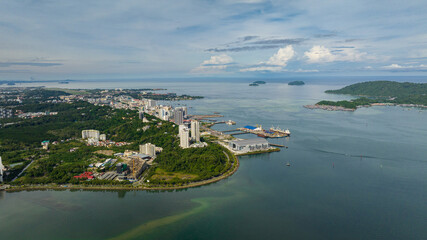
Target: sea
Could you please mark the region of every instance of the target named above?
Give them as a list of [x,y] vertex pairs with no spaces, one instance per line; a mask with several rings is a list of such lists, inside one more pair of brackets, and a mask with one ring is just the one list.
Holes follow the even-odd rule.
[[[163,92],[204,96],[203,100],[163,102],[175,106],[187,106],[190,114],[211,114],[218,111],[224,117],[217,120],[234,120],[237,124],[233,126],[218,124],[214,128],[218,130],[229,130],[248,125],[260,125],[267,129],[273,126],[291,130],[291,137],[267,140],[270,142],[287,146],[279,152],[239,157],[240,167],[235,174],[224,180],[204,186],[180,190],[160,191],[85,191],[81,190],[0,192],[0,239],[203,239],[359,239],[427,239],[427,109],[382,106],[358,109],[354,112],[339,112],[304,109],[304,105],[313,104],[321,100],[340,100],[354,98],[350,96],[325,94],[324,90],[337,89],[353,83],[374,80],[385,80],[427,82],[427,77],[308,77],[304,78],[264,79],[267,83],[256,87],[248,86],[254,79],[125,79],[70,81],[68,85],[51,82],[18,84],[14,86],[39,86],[69,88],[167,88]],[[290,86],[286,83],[292,80],[303,80],[306,84],[302,86]],[[255,138],[254,134],[238,135],[242,138]]]

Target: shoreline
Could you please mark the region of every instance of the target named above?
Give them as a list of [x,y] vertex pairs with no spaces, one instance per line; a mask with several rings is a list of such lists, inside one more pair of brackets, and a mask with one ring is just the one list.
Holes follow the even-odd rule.
[[122,187],[118,186],[82,186],[78,185],[74,186],[73,185],[69,186],[51,186],[47,185],[43,186],[24,186],[10,187],[3,190],[6,192],[34,191],[41,190],[108,190],[128,190],[145,191],[156,190],[154,191],[161,190],[176,190],[197,187],[214,183],[227,178],[233,175],[238,169],[240,165],[239,160],[237,156],[233,154],[234,158],[234,162],[230,168],[223,174],[217,177],[187,184],[188,185],[169,187],[136,187],[126,186]]
[[353,112],[358,109],[361,108],[366,108],[376,106],[395,106],[407,108],[414,108],[427,109],[427,106],[423,105],[415,104],[405,104],[385,103],[372,103],[368,105],[360,105],[355,109],[351,108],[347,108],[339,106],[329,105],[320,105],[316,104],[312,105],[304,105],[303,107],[311,110],[318,109],[329,111],[344,111]]

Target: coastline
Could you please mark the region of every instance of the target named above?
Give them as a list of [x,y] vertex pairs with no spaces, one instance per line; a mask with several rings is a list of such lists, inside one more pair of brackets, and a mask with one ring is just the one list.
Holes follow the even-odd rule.
[[232,165],[226,172],[219,176],[213,178],[191,183],[185,185],[179,186],[172,186],[158,187],[160,186],[152,187],[142,187],[122,186],[124,187],[116,186],[85,186],[77,185],[55,186],[51,185],[37,186],[11,186],[3,191],[10,192],[30,191],[45,190],[106,190],[135,190],[139,191],[160,190],[174,190],[190,188],[197,187],[214,183],[227,178],[233,175],[238,169],[240,165],[239,160],[237,156],[233,154],[234,158],[234,161]]
[[394,106],[412,108],[416,108],[427,109],[427,106],[418,104],[404,104],[386,103],[372,103],[368,105],[360,105],[355,109],[351,108],[347,108],[339,106],[327,105],[321,105],[317,104],[311,105],[304,105],[303,107],[311,110],[318,109],[330,111],[344,111],[353,112],[359,108],[366,108],[374,106]]

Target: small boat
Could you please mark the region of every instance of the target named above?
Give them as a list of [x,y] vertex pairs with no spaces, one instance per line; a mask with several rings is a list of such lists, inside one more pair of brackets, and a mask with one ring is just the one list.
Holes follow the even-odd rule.
[[290,166],[290,165],[289,161],[287,164],[286,162],[286,166]]

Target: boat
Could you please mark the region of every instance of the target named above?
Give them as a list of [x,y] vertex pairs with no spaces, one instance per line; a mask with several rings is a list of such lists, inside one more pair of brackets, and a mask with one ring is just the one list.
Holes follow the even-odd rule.
[[291,132],[290,133],[289,129],[284,130],[278,127],[276,127],[272,126],[270,129],[271,132],[275,132],[283,134],[286,136],[290,136]]
[[234,125],[237,123],[231,120],[229,120],[225,122],[227,123],[225,124],[230,125]]
[[286,166],[290,166],[290,165],[289,161],[287,164],[286,162]]

